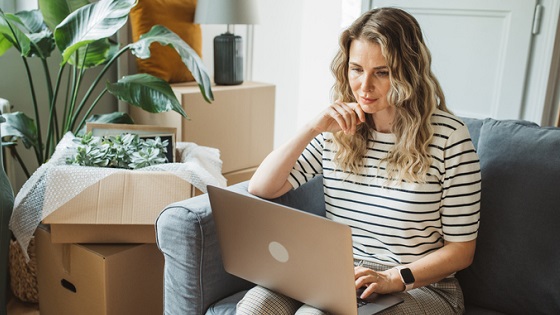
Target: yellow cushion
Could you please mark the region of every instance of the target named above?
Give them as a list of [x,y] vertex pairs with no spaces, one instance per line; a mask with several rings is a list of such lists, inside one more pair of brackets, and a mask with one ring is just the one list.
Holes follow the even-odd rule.
[[[196,5],[196,0],[139,0],[136,6],[131,10],[130,15],[132,38],[134,42],[138,40],[141,35],[146,33],[155,25],[163,25],[178,35],[201,56],[202,52],[202,37],[200,25],[193,24]],[[184,64],[176,51],[172,48],[168,46],[163,46],[158,43],[153,43],[150,48],[151,53],[151,57],[147,59],[137,59],[138,72],[151,74],[164,80],[171,83],[191,81],[194,81],[193,76]]]

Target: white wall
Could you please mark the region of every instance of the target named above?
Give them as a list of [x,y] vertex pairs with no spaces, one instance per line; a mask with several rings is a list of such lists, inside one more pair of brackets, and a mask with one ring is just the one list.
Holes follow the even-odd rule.
[[[341,28],[341,4],[343,0],[285,0],[281,1],[267,0],[258,0],[260,24],[254,26],[252,74],[249,75],[253,81],[257,81],[275,84],[276,88],[275,129],[275,146],[278,146],[294,134],[296,130],[321,109],[329,104],[332,85],[334,81],[330,71],[330,64],[338,46],[338,38]],[[213,37],[225,30],[225,26],[203,25],[203,60],[211,73],[213,73]],[[235,33],[243,37],[244,42],[247,42],[247,29],[243,26],[236,26]]]
[[312,0],[264,1],[260,0],[260,15],[262,19],[260,24],[255,26],[253,80],[274,83],[277,88],[275,130],[275,147],[286,141],[307,121],[330,103],[331,88],[334,80],[330,72],[330,64],[338,46],[338,37],[340,32],[341,10],[341,0],[324,1],[320,0]]
[[[285,0],[281,1],[267,0],[258,0],[260,23],[254,26],[254,36],[252,80],[276,84],[275,147],[284,142],[300,127],[321,109],[329,104],[333,80],[330,70],[330,63],[337,49],[341,25],[356,18],[359,13],[343,11],[343,7],[369,5],[369,1],[351,0]],[[555,123],[560,101],[560,82],[538,82],[531,80],[531,85],[541,86],[529,94],[525,97],[528,103],[540,103],[544,97],[554,98],[548,108],[525,107],[523,117],[539,117],[534,120],[546,126]],[[214,36],[225,31],[225,26],[211,26],[203,25],[203,59],[212,73],[212,41]],[[545,50],[560,49],[560,32],[556,43],[539,38],[535,39],[535,50]],[[539,0],[550,11],[545,13],[543,19],[559,19],[549,14],[554,14],[558,0]],[[237,26],[235,33],[247,40],[247,33],[244,27]],[[551,72],[555,72],[560,65],[560,60],[552,61]],[[557,90],[547,94],[547,87]],[[540,113],[531,113],[536,110]]]

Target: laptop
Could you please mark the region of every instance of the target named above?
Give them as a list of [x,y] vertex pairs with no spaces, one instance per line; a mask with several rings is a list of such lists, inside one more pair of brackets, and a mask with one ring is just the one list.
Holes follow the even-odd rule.
[[346,225],[335,222],[328,219],[275,203],[209,185],[208,191],[225,269],[229,273],[300,301],[332,314],[347,314],[371,315],[403,302],[402,298],[392,295],[373,294],[365,301],[357,299],[357,292],[355,287],[351,229]]

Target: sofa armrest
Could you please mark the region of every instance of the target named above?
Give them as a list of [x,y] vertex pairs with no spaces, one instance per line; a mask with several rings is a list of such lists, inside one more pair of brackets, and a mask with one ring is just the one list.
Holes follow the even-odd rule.
[[[157,243],[164,256],[165,261],[164,274],[164,314],[204,314],[209,306],[223,298],[245,289],[250,288],[253,284],[227,273],[224,269],[208,196],[206,194],[171,204],[164,209],[156,221],[156,231]],[[280,203],[319,215],[324,215],[324,202],[321,179],[318,178],[272,201]],[[247,191],[248,182],[244,182],[226,188],[252,197]]]

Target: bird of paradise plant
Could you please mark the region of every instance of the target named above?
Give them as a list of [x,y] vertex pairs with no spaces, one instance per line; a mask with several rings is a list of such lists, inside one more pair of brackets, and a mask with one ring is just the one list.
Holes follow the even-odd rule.
[[[104,75],[124,53],[130,52],[138,58],[145,59],[150,57],[150,45],[155,42],[173,47],[195,78],[206,101],[210,103],[213,99],[210,79],[202,61],[193,49],[178,36],[164,26],[157,25],[135,42],[122,47],[111,39],[126,23],[130,9],[136,5],[137,0],[102,0],[91,3],[87,0],[39,0],[39,10],[24,11],[15,13],[7,13],[0,9],[0,56],[13,47],[19,51],[27,75],[34,112],[34,119],[22,112],[6,113],[1,133],[6,140],[3,145],[8,146],[28,176],[29,172],[17,152],[18,139],[28,149],[33,148],[39,166],[48,160],[63,135],[70,131],[76,134],[87,121],[133,123],[128,115],[119,112],[91,116],[92,111],[104,94],[108,92],[120,100],[154,113],[172,110],[187,118],[186,114],[168,82],[148,74],[137,74],[124,77],[113,83],[107,83],[100,94],[93,98],[93,93]],[[42,65],[48,97],[45,101],[38,100],[36,95],[36,78],[28,62],[28,58],[39,58]],[[51,70],[47,62],[55,48],[59,50],[62,59],[55,80],[51,80]],[[102,67],[91,84],[84,83],[84,74],[95,67]],[[39,109],[42,105],[48,107],[49,117],[40,117]],[[64,84],[63,73],[68,73],[70,79]],[[42,125],[46,121],[46,134],[41,133]]]

